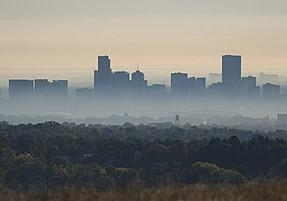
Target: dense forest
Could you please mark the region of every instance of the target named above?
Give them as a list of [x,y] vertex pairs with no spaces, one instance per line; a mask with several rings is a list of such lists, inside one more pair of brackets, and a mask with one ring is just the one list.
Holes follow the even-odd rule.
[[197,184],[198,183],[211,184],[228,183],[232,185],[242,184],[249,181],[276,179],[287,176],[287,131],[276,131],[268,133],[253,132],[241,130],[222,128],[179,127],[164,125],[134,125],[127,123],[122,126],[80,125],[69,123],[60,124],[55,122],[47,122],[39,124],[29,124],[11,125],[6,122],[0,122],[0,181],[1,189],[9,189],[17,191],[44,191],[66,187],[95,187],[99,190],[116,189],[134,185],[148,187]]

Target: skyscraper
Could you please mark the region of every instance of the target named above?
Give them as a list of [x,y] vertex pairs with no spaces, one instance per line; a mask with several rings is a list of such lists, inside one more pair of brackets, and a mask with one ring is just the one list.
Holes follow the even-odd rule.
[[136,70],[136,71],[132,73],[132,77],[131,82],[132,82],[132,86],[137,89],[142,88],[148,87],[147,86],[147,82],[144,77],[144,73],[138,70]]
[[154,84],[148,87],[148,94],[149,100],[159,99],[166,98],[166,86],[162,84]]
[[98,70],[94,72],[94,89],[102,91],[109,90],[112,84],[112,71],[110,63],[111,63],[109,56],[99,56],[98,59]]
[[111,61],[109,57],[110,56],[98,56],[98,70],[102,72],[107,71],[111,71],[111,64],[110,66]]
[[112,74],[113,77],[112,82],[115,95],[117,95],[117,97],[125,97],[128,93],[129,92],[130,76],[128,72],[124,71],[117,71]]
[[47,100],[56,99],[54,100],[61,98],[66,98],[68,95],[68,80],[54,80],[51,82],[47,79],[36,79],[35,82],[35,95],[38,99]]
[[117,71],[113,73],[113,83],[114,87],[121,88],[127,88],[129,83],[129,78],[130,76],[128,72],[126,71]]
[[59,97],[63,98],[66,98],[68,95],[68,80],[53,80],[53,82],[51,84],[53,95],[54,93],[56,97],[61,98]]
[[238,86],[240,85],[241,77],[241,56],[228,55],[224,55],[222,58],[222,83],[225,84],[230,84],[234,86]]
[[187,95],[188,89],[188,74],[186,73],[176,72],[178,73],[172,73],[171,76],[171,91],[172,95],[178,96],[178,95],[182,96],[183,95]]
[[34,85],[33,80],[9,80],[9,94],[10,100],[15,101],[27,101],[32,99],[33,95],[33,91]]
[[255,99],[259,98],[260,94],[260,87],[256,85],[256,77],[250,76],[246,77],[242,77],[241,84],[241,94],[243,98],[248,98]]
[[190,77],[192,78],[188,78],[188,94],[192,96],[197,97],[204,95],[206,88],[206,78],[200,78]]
[[36,79],[35,82],[35,96],[38,98],[48,98],[46,97],[50,96],[50,81],[49,83],[48,79]]
[[141,98],[145,97],[146,93],[147,85],[147,80],[145,80],[145,78],[144,73],[139,70],[136,70],[136,71],[132,73],[131,84],[131,88],[132,96],[136,98]]

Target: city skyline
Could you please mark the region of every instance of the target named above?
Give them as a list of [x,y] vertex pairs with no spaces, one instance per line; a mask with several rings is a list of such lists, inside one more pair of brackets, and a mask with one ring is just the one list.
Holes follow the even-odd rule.
[[214,1],[209,0],[199,1],[191,1],[183,0],[179,2],[162,0],[138,2],[126,0],[120,2],[114,1],[104,1],[53,0],[49,1],[37,0],[18,1],[14,0],[0,0],[0,24],[1,28],[0,39],[0,69],[3,77],[19,76],[23,73],[38,75],[48,75],[50,79],[62,73],[69,73],[69,79],[75,77],[75,83],[81,82],[81,76],[89,78],[88,72],[96,62],[95,55],[107,54],[114,56],[114,66],[118,68],[125,66],[128,71],[134,70],[138,63],[147,74],[167,74],[171,71],[197,72],[198,75],[202,75],[206,72],[220,72],[218,55],[229,53],[244,55],[244,72],[262,72],[284,73],[287,77],[286,68],[287,28],[283,25],[287,23],[286,11],[287,1],[279,0],[272,1],[262,0],[230,2],[226,0]]
[[[177,111],[191,111],[200,109],[210,111],[215,110],[230,111],[241,114],[243,111],[252,115],[264,115],[270,113],[275,106],[279,112],[286,111],[285,104],[287,98],[287,94],[284,86],[277,84],[279,75],[261,74],[258,77],[242,75],[242,57],[239,55],[224,55],[221,57],[222,61],[222,74],[211,74],[214,79],[214,83],[208,83],[207,77],[200,77],[185,72],[171,71],[169,75],[170,85],[166,85],[159,83],[151,83],[146,77],[144,71],[139,68],[130,72],[120,69],[114,69],[111,57],[104,55],[98,57],[98,66],[89,74],[94,75],[94,86],[87,88],[78,87],[74,88],[70,86],[70,81],[62,79],[56,80],[50,80],[46,78],[28,79],[9,79],[9,87],[6,93],[1,94],[2,109],[4,111],[22,113],[32,110],[37,114],[40,112],[47,113],[54,111],[76,115],[91,115],[95,114],[102,115],[109,115],[125,111],[140,115],[157,115],[175,111],[175,106],[177,106]],[[285,109],[278,110],[281,107]]]
[[[268,82],[276,84],[280,84],[285,85],[284,80],[284,75],[280,74],[260,72],[252,73],[248,73],[244,72],[244,62],[245,58],[241,60],[242,55],[236,54],[227,54],[222,56],[220,67],[220,70],[216,72],[205,72],[205,74],[201,74],[197,72],[191,71],[193,72],[187,71],[175,70],[169,71],[167,76],[164,72],[159,79],[150,79],[145,70],[139,64],[131,70],[127,70],[127,68],[120,68],[115,67],[112,63],[114,63],[109,56],[98,56],[98,60],[102,57],[109,57],[109,62],[106,66],[110,66],[110,70],[118,73],[123,72],[135,72],[138,70],[142,70],[145,74],[145,76],[150,84],[163,84],[170,87],[171,86],[170,77],[171,73],[186,73],[194,77],[202,77],[206,78],[207,86],[208,86],[214,83],[223,81],[224,78],[221,78],[223,72],[225,60],[227,60],[223,58],[229,57],[234,58],[239,57],[240,61],[239,65],[240,69],[236,71],[239,73],[238,78],[252,76],[259,78],[257,81],[259,85],[263,85],[263,84]],[[48,73],[40,75],[27,74],[27,72],[19,76],[13,76],[3,79],[7,87],[8,85],[7,80],[13,80],[17,79],[22,80],[44,79],[51,80],[63,80],[61,79],[69,80],[69,85],[72,87],[95,87],[95,75],[91,79],[91,70],[93,71],[100,67],[99,60],[97,64],[89,71],[89,80],[92,84],[86,85],[88,84],[82,85],[75,85],[71,79],[66,76],[67,71],[65,72],[59,73],[55,76],[50,77]],[[81,76],[81,72],[78,76],[78,79],[84,79],[87,77]],[[227,73],[230,77],[234,73],[232,72]],[[232,65],[232,62],[228,65]],[[152,71],[148,73],[154,73]],[[269,78],[272,81],[268,81]],[[0,87],[5,87],[4,85]]]
[[17,200],[21,201],[108,200],[215,200],[286,199],[287,168],[287,0],[74,0],[0,0],[0,201]]
[[[113,69],[111,58],[107,55],[103,56],[98,56],[98,63],[97,68],[94,72],[94,84],[93,89],[85,88],[80,88],[76,89],[76,98],[81,101],[96,100],[98,99],[102,101],[113,99],[119,99],[125,101],[139,100],[147,98],[151,100],[162,100],[169,98],[176,100],[184,99],[189,100],[207,98],[237,98],[251,100],[259,100],[259,98],[263,98],[267,100],[275,100],[286,97],[285,93],[282,94],[281,87],[278,83],[280,77],[275,75],[260,74],[259,79],[255,76],[242,76],[242,59],[241,55],[222,55],[222,73],[216,75],[219,79],[216,81],[207,83],[207,77],[196,77],[185,72],[171,72],[170,77],[170,85],[159,84],[152,84],[145,78],[145,74],[137,66],[137,70],[131,73],[127,71],[123,70],[118,71]],[[56,80],[50,81],[47,79],[40,79],[38,78],[34,80],[24,79],[9,79],[9,100],[15,102],[32,101],[35,97],[37,101],[60,100],[66,101],[69,95],[69,88],[68,80]]]

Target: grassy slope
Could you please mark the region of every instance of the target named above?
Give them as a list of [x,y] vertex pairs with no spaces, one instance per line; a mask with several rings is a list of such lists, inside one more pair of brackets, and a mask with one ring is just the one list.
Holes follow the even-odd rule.
[[105,192],[99,192],[94,189],[79,189],[61,190],[44,194],[19,194],[8,191],[0,193],[0,200],[3,201],[53,201],[127,201],[280,201],[287,200],[287,180],[276,182],[254,182],[245,184],[239,187],[227,185],[217,185],[213,186],[199,185],[180,187],[141,188],[132,187],[124,190],[116,190]]

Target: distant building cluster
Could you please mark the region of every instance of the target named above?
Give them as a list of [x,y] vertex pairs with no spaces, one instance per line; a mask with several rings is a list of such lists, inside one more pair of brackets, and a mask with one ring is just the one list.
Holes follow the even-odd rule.
[[35,80],[9,80],[9,93],[10,101],[30,101],[32,100],[43,101],[65,100],[68,96],[68,80],[54,80],[51,82],[46,79],[37,79]]
[[[224,98],[228,97],[252,99],[257,99],[261,98],[270,99],[275,99],[280,97],[280,85],[272,83],[265,83],[261,88],[258,84],[257,78],[253,76],[242,77],[242,71],[241,56],[229,55],[224,55],[222,58],[222,74],[210,74],[211,79],[208,86],[206,77],[189,77],[188,73],[179,72],[171,73],[171,82],[170,89],[166,86],[162,84],[149,85],[145,79],[144,73],[138,70],[132,73],[131,78],[129,73],[125,71],[120,71],[112,72],[111,63],[109,56],[99,56],[98,61],[98,70],[95,71],[94,78],[94,91],[96,96],[103,97],[107,96],[126,97],[141,97],[164,98],[168,97],[173,98],[194,98],[213,97]],[[269,75],[260,73],[260,80],[271,80],[278,83],[278,76],[274,75]]]
[[[138,69],[130,75],[128,71],[112,71],[110,56],[98,56],[98,68],[94,72],[94,89],[86,88],[76,90],[76,98],[79,100],[91,100],[92,98],[101,99],[114,98],[120,100],[126,99],[131,100],[134,98],[150,100],[157,99],[162,99],[171,98],[169,99],[200,98],[210,97],[219,98],[227,98],[266,99],[277,99],[281,97],[280,90],[280,85],[276,84],[279,76],[262,74],[259,75],[259,82],[255,76],[242,77],[242,71],[241,56],[229,55],[222,56],[222,73],[211,73],[208,80],[204,77],[198,77],[190,76],[186,73],[180,72],[171,73],[170,88],[163,84],[157,84],[149,85],[143,72]],[[9,80],[9,94],[10,100],[28,100],[32,98],[38,100],[50,100],[55,99],[60,100],[65,99],[68,95],[68,80],[55,80],[51,82],[46,79],[37,79],[35,80]],[[259,83],[269,79],[273,82],[264,83],[261,88]]]

